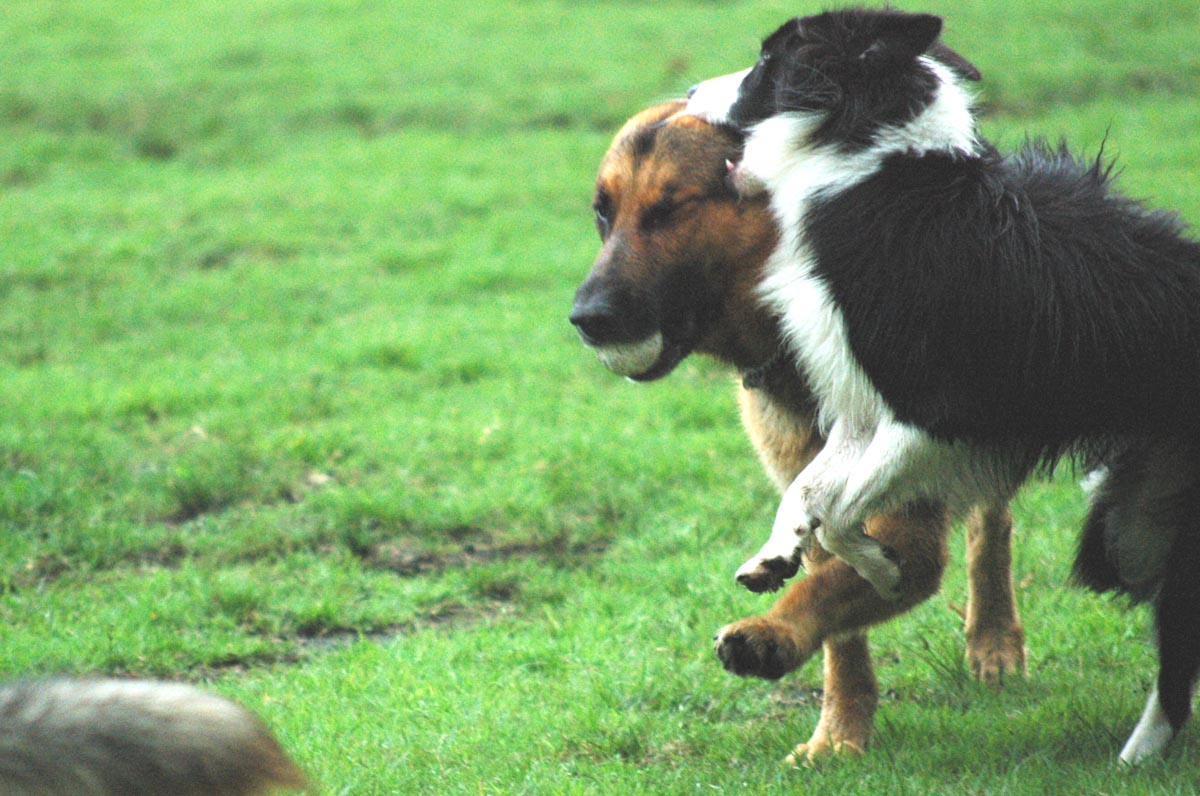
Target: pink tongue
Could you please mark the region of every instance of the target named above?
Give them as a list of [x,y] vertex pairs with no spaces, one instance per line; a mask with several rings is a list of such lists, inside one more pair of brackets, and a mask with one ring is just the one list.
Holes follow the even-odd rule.
[[730,159],[725,159],[725,166],[728,174],[734,171],[737,165]]

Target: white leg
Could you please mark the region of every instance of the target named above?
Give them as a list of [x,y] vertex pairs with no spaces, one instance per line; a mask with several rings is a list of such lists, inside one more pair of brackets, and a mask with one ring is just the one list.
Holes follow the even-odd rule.
[[1120,754],[1120,761],[1125,764],[1134,765],[1151,756],[1160,754],[1174,737],[1174,731],[1159,703],[1157,687],[1151,693],[1141,718]]
[[943,479],[949,475],[939,455],[943,447],[916,428],[887,420],[880,423],[870,441],[848,473],[842,489],[829,511],[828,522],[839,528],[863,523],[867,516],[892,509],[918,498],[925,497],[936,491],[944,491],[947,485]]
[[802,555],[808,548],[812,539],[810,501],[813,491],[812,482],[826,482],[826,474],[837,471],[841,466],[837,461],[856,458],[853,450],[863,446],[862,442],[849,438],[844,423],[835,423],[823,448],[785,491],[778,509],[770,537],[757,554],[742,565],[737,572],[737,581],[754,592],[774,591],[798,570]]
[[800,475],[786,491],[777,514],[771,537],[760,558],[783,555],[788,544],[795,545],[797,539],[806,544],[813,533],[824,548],[850,565],[885,598],[897,597],[901,572],[895,562],[888,558],[882,545],[864,534],[864,524],[867,516],[878,512],[884,499],[898,505],[907,497],[893,495],[898,479],[912,455],[912,448],[924,435],[887,421],[866,433],[853,433],[840,422],[835,424],[825,449]]
[[886,418],[878,425],[872,438],[850,470],[836,500],[825,516],[817,515],[830,536],[844,532],[844,538],[827,542],[818,528],[818,538],[826,549],[842,558],[873,584],[882,596],[895,587],[900,575],[895,564],[883,557],[881,549],[864,544],[862,533],[852,534],[851,529],[861,529],[867,517],[890,511],[917,500],[933,500],[944,506],[954,515],[979,502],[1009,496],[1024,478],[1026,467],[1015,453],[935,440],[917,428]]
[[863,533],[866,517],[892,510],[915,500],[936,500],[954,513],[981,501],[1007,497],[1023,482],[1028,466],[1016,452],[936,441],[916,428],[885,418],[875,429],[851,430],[841,420],[834,424],[825,447],[784,492],[767,545],[738,571],[738,580],[753,591],[773,590],[796,571],[801,555],[815,537],[827,551],[843,560],[887,599],[896,593],[901,573],[880,544]]
[[746,562],[737,572],[738,581],[753,591],[775,590],[798,569],[801,556],[811,543],[813,536],[831,553],[843,559],[868,581],[887,599],[897,597],[900,569],[885,555],[883,546],[864,534],[862,522],[847,526],[833,525],[822,518],[832,515],[830,507],[838,503],[849,477],[869,446],[872,437],[868,434],[854,434],[840,421],[835,424],[823,449],[784,492],[769,539],[757,555]]
[[887,556],[887,548],[875,539],[867,535],[862,525],[856,526],[858,530],[833,533],[826,533],[832,526],[820,525],[815,532],[822,547],[848,564],[865,580],[871,584],[884,600],[897,601],[901,595],[900,584],[902,573],[897,562]]

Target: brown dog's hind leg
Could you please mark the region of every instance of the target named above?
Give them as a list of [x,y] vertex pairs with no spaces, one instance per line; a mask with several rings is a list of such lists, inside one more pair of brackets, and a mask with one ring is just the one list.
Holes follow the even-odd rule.
[[1011,571],[1011,544],[1012,518],[1006,502],[990,506],[978,507],[972,511],[967,526],[968,603],[966,619],[966,658],[973,676],[984,682],[999,683],[1004,677],[1027,672],[1024,637],[1015,602]]

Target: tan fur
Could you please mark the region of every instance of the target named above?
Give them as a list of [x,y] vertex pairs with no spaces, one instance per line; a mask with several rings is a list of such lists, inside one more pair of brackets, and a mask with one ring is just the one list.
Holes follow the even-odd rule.
[[[771,361],[782,345],[778,324],[755,298],[766,257],[776,244],[778,234],[767,208],[760,200],[708,199],[690,204],[688,215],[674,224],[669,235],[639,235],[636,219],[670,186],[677,196],[736,153],[736,143],[725,133],[681,112],[682,102],[652,108],[631,119],[616,137],[600,168],[597,185],[615,204],[614,233],[597,259],[593,274],[620,267],[620,278],[651,284],[659,274],[688,263],[711,262],[718,264],[703,273],[724,299],[717,318],[694,349],[747,373]],[[776,678],[798,667],[823,646],[825,683],[821,715],[811,740],[797,747],[788,760],[800,763],[831,752],[863,752],[867,747],[879,696],[864,630],[910,609],[937,591],[946,560],[947,515],[938,505],[915,505],[868,523],[868,531],[897,553],[903,570],[901,599],[889,603],[844,563],[815,548],[806,560],[807,576],[793,584],[770,610],[720,629],[715,648],[727,669],[741,675]],[[1024,670],[1024,644],[1012,592],[1009,549],[1012,521],[1005,505],[977,509],[970,522],[968,550],[970,597],[967,620],[968,659],[973,674],[989,682]],[[821,448],[806,387],[786,368],[770,385],[738,389],[743,422],[767,473],[782,491]],[[637,138],[647,126],[665,122],[649,151],[638,151]]]
[[[628,282],[651,283],[666,263],[708,262],[704,277],[728,299],[722,324],[700,342],[698,349],[728,363],[763,361],[772,355],[777,347],[775,322],[759,310],[755,296],[761,265],[775,245],[778,233],[763,199],[747,201],[704,202],[705,191],[692,168],[698,163],[712,164],[711,170],[720,171],[733,145],[730,133],[722,133],[694,117],[680,114],[686,103],[670,103],[643,111],[624,125],[601,163],[596,188],[612,197],[617,208],[613,234],[602,248],[592,269],[595,276],[619,268]],[[686,212],[679,213],[669,235],[648,235],[638,232],[639,210],[653,206],[668,189]],[[648,157],[637,158],[635,142],[638,131],[670,118],[670,130]],[[735,263],[757,264],[750,268],[728,267]]]
[[985,682],[998,683],[1006,676],[1026,673],[1024,634],[1017,612],[1011,575],[1011,546],[1012,517],[1007,506],[976,507],[969,518],[967,528],[967,552],[969,597],[966,620],[967,660],[973,675]]
[[[867,747],[878,699],[876,682],[864,629],[904,612],[936,592],[947,557],[946,538],[948,524],[945,512],[934,506],[912,506],[907,511],[871,519],[867,532],[887,543],[905,564],[902,597],[896,602],[883,600],[877,592],[842,562],[816,547],[806,561],[807,576],[793,584],[767,613],[735,622],[718,631],[716,646],[720,656],[728,645],[746,645],[754,650],[748,658],[771,659],[769,675],[776,676],[802,665],[819,647],[824,646],[824,690],[820,719],[809,742],[799,745],[787,759],[791,764],[804,763],[832,753],[863,753]],[[780,406],[760,391],[739,388],[743,422],[767,472],[782,491],[819,450],[824,441],[813,430],[811,416]],[[738,673],[754,675],[764,672],[749,670]]]

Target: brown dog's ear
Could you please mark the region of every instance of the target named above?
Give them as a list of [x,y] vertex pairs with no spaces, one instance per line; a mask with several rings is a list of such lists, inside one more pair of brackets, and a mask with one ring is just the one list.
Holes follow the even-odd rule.
[[687,104],[686,100],[676,100],[653,106],[640,112],[625,122],[614,138],[614,143],[626,138],[636,130],[662,122],[671,116],[686,109]]
[[672,100],[653,107],[650,110],[659,116],[657,121],[662,121],[673,115],[683,112],[686,108],[687,104],[687,100]]
[[882,20],[874,39],[859,56],[860,60],[868,61],[891,62],[911,60],[929,49],[937,39],[942,29],[942,19],[936,15],[895,13],[886,15]]

